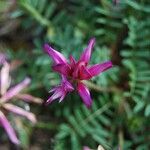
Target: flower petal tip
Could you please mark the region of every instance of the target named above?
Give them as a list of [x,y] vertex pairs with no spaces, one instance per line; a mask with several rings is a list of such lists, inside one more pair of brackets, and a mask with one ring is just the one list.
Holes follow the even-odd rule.
[[112,66],[113,68],[113,64],[112,61],[108,61],[108,62],[111,68]]
[[94,37],[92,37],[89,42],[89,47],[90,45],[92,49],[93,48],[95,44],[96,40],[96,38]]
[[44,52],[50,55],[52,55],[50,53],[51,49],[52,51],[53,49],[50,45],[46,43],[47,44],[44,44],[43,48]]
[[35,115],[31,113],[29,117],[28,115],[28,119],[34,124],[38,123],[37,122],[36,116]]
[[31,78],[30,77],[26,77],[23,82],[27,85],[31,83]]
[[85,49],[81,55],[80,60],[81,61],[86,62],[84,63],[88,63],[90,59],[93,47],[94,47],[95,42],[95,38],[91,38],[89,42],[87,47]]
[[45,105],[46,106],[47,106],[52,102],[48,100],[44,103]]
[[21,144],[19,140],[17,139],[10,139],[13,144],[14,142],[14,144],[19,146]]
[[78,86],[77,89],[80,96],[83,101],[83,102],[87,108],[90,108],[92,104],[92,101],[89,90],[88,89],[84,84],[80,82],[79,84],[78,82]]
[[96,40],[95,36],[94,38],[93,36],[90,40],[90,43],[91,41],[94,45],[96,41]]
[[90,104],[86,105],[88,104],[85,104],[86,108],[91,109],[92,103]]
[[67,61],[65,57],[59,52],[51,47],[50,45],[46,44],[44,46],[44,50],[53,60],[55,64],[64,63],[68,62]]
[[50,46],[48,45],[50,44],[45,43],[43,47],[44,52],[47,52]]
[[114,66],[112,62],[113,61],[108,61],[106,62],[107,66],[107,69],[109,69],[113,67]]

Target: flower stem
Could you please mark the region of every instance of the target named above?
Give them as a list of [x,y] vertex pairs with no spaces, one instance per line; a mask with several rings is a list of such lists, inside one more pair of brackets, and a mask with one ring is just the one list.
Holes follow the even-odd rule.
[[54,130],[58,128],[59,127],[55,124],[53,123],[49,123],[39,122],[35,125],[35,128],[38,128],[50,130]]
[[119,88],[115,87],[103,88],[97,85],[90,81],[83,81],[90,89],[100,92],[120,92],[121,90]]

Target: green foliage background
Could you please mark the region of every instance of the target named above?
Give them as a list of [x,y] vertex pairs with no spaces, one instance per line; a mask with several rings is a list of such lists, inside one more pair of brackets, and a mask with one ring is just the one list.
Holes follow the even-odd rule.
[[[80,56],[81,52],[91,37],[96,37],[96,44],[92,56],[91,64],[98,63],[108,60],[112,60],[114,65],[113,68],[90,81],[87,84],[91,90],[93,101],[92,109],[86,109],[76,92],[68,95],[62,103],[55,102],[48,106],[31,106],[31,110],[37,115],[38,123],[34,128],[26,124],[26,129],[20,129],[19,136],[24,149],[32,148],[34,145],[46,150],[48,149],[55,150],[81,150],[84,144],[94,149],[100,144],[107,150],[115,149],[128,150],[150,150],[150,82],[150,0],[121,0],[116,5],[110,0],[30,0],[20,0],[16,1],[0,0],[0,50],[6,53],[10,60],[19,60],[23,64],[19,67],[14,75],[16,82],[21,80],[26,76],[31,76],[32,80],[32,84],[30,87],[29,92],[46,100],[49,96],[48,92],[50,88],[59,83],[59,76],[52,71],[50,65],[52,64],[50,59],[43,51],[43,43],[49,43],[62,52],[67,58],[71,54],[77,58]],[[4,133],[3,131],[0,137],[3,142],[7,140],[1,137]]]

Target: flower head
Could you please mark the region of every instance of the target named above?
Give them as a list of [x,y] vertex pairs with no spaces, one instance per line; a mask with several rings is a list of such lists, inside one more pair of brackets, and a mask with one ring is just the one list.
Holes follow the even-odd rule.
[[16,85],[10,88],[8,87],[10,87],[11,79],[9,75],[10,68],[10,64],[6,61],[5,60],[2,64],[2,67],[0,73],[0,125],[4,128],[10,139],[14,144],[19,144],[19,141],[16,135],[14,130],[11,125],[7,119],[5,115],[5,112],[6,111],[25,117],[33,123],[36,123],[36,119],[34,114],[23,109],[11,103],[13,98],[17,98],[22,99],[25,101],[27,101],[41,103],[41,99],[37,98],[34,97],[28,94],[24,94],[20,93],[23,89],[27,87],[31,81],[29,78],[25,78],[23,81]]
[[[74,83],[75,83],[77,90],[84,103],[87,107],[90,107],[92,103],[92,101],[89,90],[88,89],[84,83],[81,81],[86,80],[88,80],[97,75],[112,67],[112,63],[111,61],[107,61],[103,63],[99,64],[96,64],[92,66],[89,66],[89,62],[91,57],[92,50],[94,46],[95,42],[95,38],[92,38],[89,42],[87,47],[85,49],[81,55],[80,59],[77,62],[73,56],[70,56],[70,62],[68,62],[66,58],[59,52],[55,50],[50,46],[47,44],[44,45],[44,49],[47,53],[53,60],[53,64],[52,69],[65,77],[65,81],[66,81],[72,85]],[[67,90],[66,89],[67,92],[61,92],[64,91],[62,87],[64,87],[61,83],[61,86],[56,87],[53,91],[55,91],[53,95],[48,99],[51,99],[47,101],[48,103],[53,101],[53,100],[58,98],[62,96],[64,98],[66,94],[68,92],[69,92],[73,91],[74,87],[71,91]]]

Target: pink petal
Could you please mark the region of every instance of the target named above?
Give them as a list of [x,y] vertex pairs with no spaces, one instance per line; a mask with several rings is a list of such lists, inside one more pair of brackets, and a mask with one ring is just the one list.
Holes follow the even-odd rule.
[[62,95],[59,100],[59,103],[63,101],[66,95]]
[[77,79],[79,76],[79,70],[80,68],[78,64],[77,63],[74,67],[74,69],[72,73],[72,77],[75,79]]
[[91,107],[92,101],[89,90],[88,89],[83,83],[79,82],[77,88],[78,92],[84,103],[89,109],[90,105]]
[[9,103],[7,103],[2,106],[9,111],[10,111],[21,116],[24,116],[25,117],[33,123],[36,123],[36,119],[34,114],[26,111],[23,109],[19,107]]
[[85,66],[82,66],[80,70],[80,79],[82,80],[86,80],[91,78],[93,76],[91,74]]
[[10,66],[6,61],[3,65],[3,66],[0,73],[0,89],[1,95],[5,94],[5,93],[10,85],[10,79],[9,74]]
[[70,92],[74,90],[74,87],[72,85],[63,74],[62,77],[62,85],[61,83],[62,88],[67,92]]
[[108,69],[112,67],[113,66],[111,61],[106,61],[108,62],[105,62],[101,64],[96,64],[90,67],[88,70],[92,76],[92,77],[97,75],[101,73],[102,72],[103,72]]
[[50,93],[55,92],[53,91],[57,90],[58,86],[56,86],[52,88],[49,92]]
[[76,61],[73,56],[70,56],[70,61],[71,67],[74,67],[77,62]]
[[66,76],[65,75],[61,75],[62,81],[62,82],[66,82],[67,80]]
[[73,91],[74,89],[71,83],[67,80],[66,76],[62,75],[61,76],[62,80],[60,85],[55,87],[49,91],[51,92],[49,93],[54,92],[52,96],[50,96],[48,100],[47,99],[46,104],[48,104],[55,100],[59,98],[59,102],[61,102],[65,97],[67,93]]
[[71,84],[71,83],[67,81],[66,83],[65,81],[64,89],[66,92],[70,92],[74,90],[74,88]]
[[19,143],[19,141],[16,135],[14,130],[7,119],[4,114],[0,111],[0,123],[4,128],[10,139],[13,143],[18,145]]
[[80,78],[80,76],[82,69],[80,69],[84,66],[86,66],[86,63],[82,61],[78,61],[74,66],[72,72],[72,77],[75,79]]
[[85,146],[84,145],[83,150],[91,150],[89,147]]
[[52,69],[55,71],[60,73],[61,74],[69,76],[71,69],[68,64],[66,64],[62,63],[64,64],[59,64],[52,66]]
[[28,86],[28,85],[30,82],[31,81],[30,78],[25,78],[23,81],[10,89],[3,95],[2,100],[2,101],[6,101],[5,102],[9,100],[15,96],[20,92],[27,86]]
[[56,87],[55,87],[51,90],[50,91],[50,92],[54,92],[52,96],[50,96],[48,100],[47,99],[46,104],[48,104],[57,99],[60,98],[59,101],[60,102],[64,99],[67,93],[73,91],[74,89],[71,83],[67,80],[66,76],[62,75],[61,78],[62,76],[62,80],[60,85]]
[[46,104],[50,104],[50,103],[58,98],[63,97],[61,96],[65,97],[66,93],[66,92],[62,90],[60,86],[56,87],[55,86],[54,92],[55,93],[51,96],[49,98],[46,102]]
[[92,38],[89,42],[88,47],[85,49],[80,58],[80,61],[83,61],[87,63],[89,62],[91,55],[92,49],[95,43],[95,38]]
[[41,99],[37,97],[31,96],[33,95],[25,94],[18,94],[14,97],[16,97],[25,101],[26,102],[32,102],[40,104],[42,103],[42,99]]
[[53,61],[57,64],[62,63],[67,63],[67,61],[65,57],[59,52],[55,50],[47,44],[45,44],[44,47],[45,52],[47,52],[47,53],[51,58],[52,56]]
[[6,62],[6,55],[5,54],[0,52],[0,64],[2,64]]

